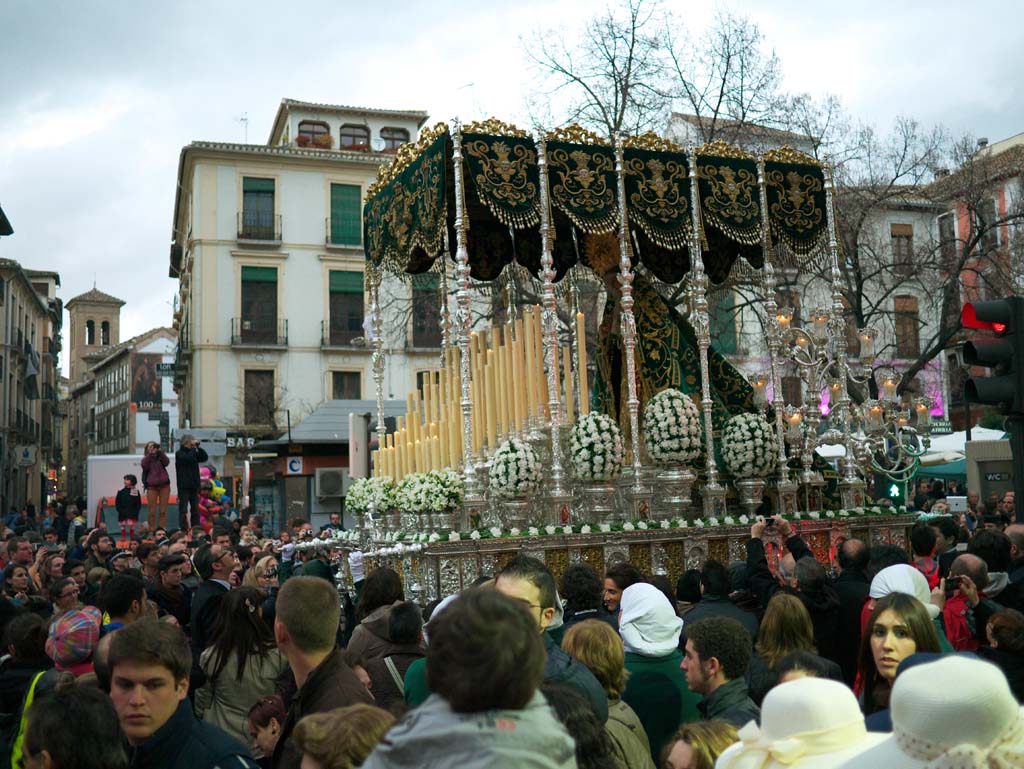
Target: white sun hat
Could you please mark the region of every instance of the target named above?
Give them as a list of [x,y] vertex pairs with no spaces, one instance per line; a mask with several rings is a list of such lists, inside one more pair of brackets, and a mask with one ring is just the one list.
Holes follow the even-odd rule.
[[841,764],[841,769],[1017,769],[1024,767],[1024,710],[1015,699],[1001,670],[988,662],[950,654],[933,662],[911,668],[899,675],[894,684],[891,699],[893,731],[885,740],[846,763]]
[[716,769],[830,769],[884,740],[886,735],[867,732],[860,708],[851,690],[842,683],[825,679],[804,678],[781,684],[770,690],[763,701],[761,728],[753,720],[739,731],[740,741],[723,752],[716,762]]

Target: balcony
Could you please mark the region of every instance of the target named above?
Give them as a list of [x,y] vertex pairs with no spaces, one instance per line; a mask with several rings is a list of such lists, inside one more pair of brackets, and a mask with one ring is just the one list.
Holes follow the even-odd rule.
[[237,214],[237,239],[251,245],[280,245],[282,238],[282,215],[259,211],[242,211]]
[[358,349],[367,349],[365,333],[361,327],[357,329],[346,328],[336,325],[332,325],[330,321],[321,321],[321,349],[333,348]]
[[18,353],[24,355],[24,336],[21,329],[17,328],[12,333],[11,347]]
[[288,347],[288,319],[270,319],[234,317],[231,322],[231,345],[237,347]]
[[361,250],[363,246],[361,236],[354,239],[344,238],[341,233],[337,228],[332,228],[332,220],[330,216],[325,219],[325,244],[328,248],[337,249],[348,249]]

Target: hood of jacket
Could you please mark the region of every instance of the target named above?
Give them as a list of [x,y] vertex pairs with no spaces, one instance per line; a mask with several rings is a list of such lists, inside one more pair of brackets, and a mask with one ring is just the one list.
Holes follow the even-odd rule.
[[467,714],[455,713],[441,696],[434,694],[395,725],[363,764],[364,769],[404,769],[457,766],[461,769],[497,769],[507,767],[522,769],[568,769],[576,767],[575,744],[551,710],[541,693],[537,691],[524,709],[489,711]]
[[381,639],[391,643],[391,639],[388,629],[391,609],[392,605],[380,606],[364,618],[360,624],[367,631]]
[[669,654],[677,648],[683,623],[665,596],[658,588],[646,583],[638,583],[628,587],[623,591],[620,606],[621,613],[619,627],[625,651],[652,657],[659,657]]

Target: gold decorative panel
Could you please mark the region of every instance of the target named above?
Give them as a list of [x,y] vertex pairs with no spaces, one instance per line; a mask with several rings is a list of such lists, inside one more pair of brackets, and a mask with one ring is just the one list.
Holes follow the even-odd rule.
[[717,538],[710,538],[708,542],[708,558],[712,560],[716,560],[724,564],[728,564],[729,558],[729,550],[728,539],[724,537]]
[[569,565],[569,554],[568,549],[554,549],[546,551],[546,563],[554,578],[557,583]]
[[580,560],[589,565],[602,577],[605,573],[603,548],[597,546],[593,547],[584,547],[579,549]]
[[629,544],[629,562],[645,575],[650,575],[652,568],[652,563],[650,546],[645,544]]

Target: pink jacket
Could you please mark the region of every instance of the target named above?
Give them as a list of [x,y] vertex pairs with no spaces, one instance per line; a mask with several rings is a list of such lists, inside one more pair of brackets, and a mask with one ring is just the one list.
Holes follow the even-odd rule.
[[141,465],[143,473],[144,485],[147,488],[158,488],[170,485],[170,479],[166,468],[169,464],[169,458],[162,450],[156,455],[146,455],[141,461]]

